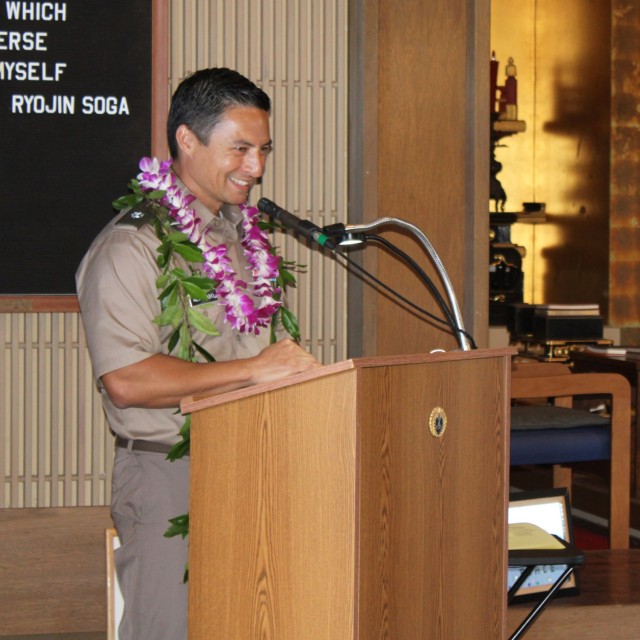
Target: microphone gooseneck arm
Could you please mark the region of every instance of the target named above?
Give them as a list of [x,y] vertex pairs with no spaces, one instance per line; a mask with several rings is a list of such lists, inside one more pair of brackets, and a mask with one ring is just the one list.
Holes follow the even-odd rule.
[[[360,234],[366,242],[371,242],[378,243],[393,254],[406,262],[409,266],[418,276],[425,286],[427,287],[442,311],[446,319],[442,319],[429,313],[424,310],[420,310],[433,320],[440,323],[445,324],[451,329],[453,334],[457,336],[458,328],[450,308],[433,281],[416,261],[394,244],[382,236],[377,234]],[[469,339],[473,346],[474,342],[471,336]]]
[[393,217],[384,217],[367,224],[345,225],[345,232],[350,233],[367,233],[381,226],[392,225],[402,228],[412,233],[421,243],[434,264],[443,283],[451,309],[455,319],[457,339],[461,349],[466,351],[471,350],[471,345],[467,336],[457,300],[448,274],[442,262],[435,249],[424,233],[417,227],[407,221]]
[[[391,217],[385,217],[367,224],[353,225],[332,225],[339,227],[342,233],[358,235],[364,235],[369,231],[383,225],[395,225],[407,230],[417,237],[433,262],[444,285],[451,309],[450,310],[439,295],[435,296],[446,316],[451,329],[455,336],[462,350],[472,350],[470,335],[466,332],[454,291],[445,268],[437,253],[424,233],[414,225],[404,220]],[[310,221],[302,219],[287,211],[268,199],[263,197],[257,203],[258,209],[280,223],[283,228],[291,230],[342,257],[349,262],[351,262],[344,252],[339,249],[338,244],[334,239],[337,234],[328,228],[321,228]],[[389,288],[385,287],[395,295],[415,308],[420,309]],[[409,264],[416,270],[417,264],[410,260]],[[376,283],[382,283],[368,274]],[[418,274],[422,277],[423,271],[418,269]],[[427,316],[433,316],[420,308]],[[435,287],[430,287],[432,291]],[[431,285],[430,280],[427,284]]]

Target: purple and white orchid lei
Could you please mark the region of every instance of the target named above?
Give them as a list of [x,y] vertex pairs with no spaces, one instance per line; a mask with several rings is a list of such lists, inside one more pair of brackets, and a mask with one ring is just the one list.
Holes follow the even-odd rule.
[[[252,280],[249,285],[234,272],[226,244],[213,245],[209,242],[200,228],[201,220],[190,205],[196,198],[177,185],[175,175],[171,171],[172,160],[160,161],[156,158],[145,157],[140,160],[139,166],[141,173],[136,176],[142,191],[165,191],[164,195],[159,201],[167,210],[174,227],[186,235],[202,252],[204,259],[202,273],[214,281],[218,303],[224,306],[226,321],[239,332],[259,334],[260,328],[268,327],[272,317],[283,303],[277,298],[282,291],[274,285],[279,273],[280,257],[274,254],[265,233],[258,226],[259,210],[246,204],[240,206],[243,216],[241,224],[244,233],[240,243],[252,273]],[[247,291],[249,286],[260,302],[258,307]]]

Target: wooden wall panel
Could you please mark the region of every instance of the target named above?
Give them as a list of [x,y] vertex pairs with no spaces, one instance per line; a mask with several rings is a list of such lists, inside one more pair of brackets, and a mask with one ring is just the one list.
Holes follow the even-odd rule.
[[[436,0],[427,3],[417,0],[403,2],[401,12],[393,0],[373,0],[364,3],[365,48],[375,42],[377,56],[364,61],[364,73],[373,66],[376,76],[365,80],[363,111],[365,138],[376,135],[376,170],[364,173],[365,191],[376,193],[376,206],[362,212],[364,221],[391,215],[409,221],[425,233],[440,256],[451,278],[467,327],[481,344],[486,338],[488,287],[488,112],[489,4],[483,0]],[[379,355],[422,352],[437,348],[455,348],[456,340],[445,330],[399,307],[393,300],[364,289],[363,353]],[[380,278],[417,304],[442,317],[427,289],[403,263],[383,252],[372,248],[378,254],[366,257]],[[440,283],[419,244],[402,233],[383,233],[410,254]],[[374,114],[371,105],[378,105]]]
[[2,551],[0,562],[0,633],[2,638],[98,638],[107,628],[105,529],[112,527],[108,506],[89,507],[0,509],[0,547]]
[[[255,204],[263,195],[303,219],[309,219],[319,226],[347,221],[347,108],[348,90],[347,67],[347,18],[348,0],[328,0],[324,2],[309,0],[275,0],[230,2],[226,0],[171,0],[169,81],[172,91],[186,74],[202,68],[227,66],[243,73],[267,92],[272,100],[271,127],[274,149],[261,182],[251,193],[250,201]],[[304,346],[326,365],[344,359],[347,351],[346,318],[347,276],[344,268],[327,254],[292,236],[277,233],[274,242],[284,257],[306,267],[298,276],[298,287],[289,291],[289,302],[300,323]]]
[[609,273],[610,317],[612,324],[622,327],[623,344],[637,344],[640,340],[640,229],[638,217],[640,193],[640,74],[638,67],[638,43],[640,39],[640,2],[636,0],[612,0],[612,89],[610,231],[611,237],[611,249]]

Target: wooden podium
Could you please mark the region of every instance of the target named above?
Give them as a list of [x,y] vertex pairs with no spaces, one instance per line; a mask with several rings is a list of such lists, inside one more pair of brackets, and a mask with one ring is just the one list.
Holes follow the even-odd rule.
[[183,403],[183,411],[192,413],[191,469],[189,638],[207,640],[369,640],[494,639],[506,636],[508,462],[508,409],[511,349],[502,349],[350,360],[270,384]]

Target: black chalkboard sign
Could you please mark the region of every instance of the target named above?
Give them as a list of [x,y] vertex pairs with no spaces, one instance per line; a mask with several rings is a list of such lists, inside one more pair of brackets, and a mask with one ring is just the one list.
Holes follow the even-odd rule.
[[69,0],[61,2],[4,0],[0,6],[0,211],[2,216],[0,294],[75,294],[74,273],[91,240],[114,214],[110,202],[127,191],[127,183],[137,172],[138,158],[151,153],[152,0]]

